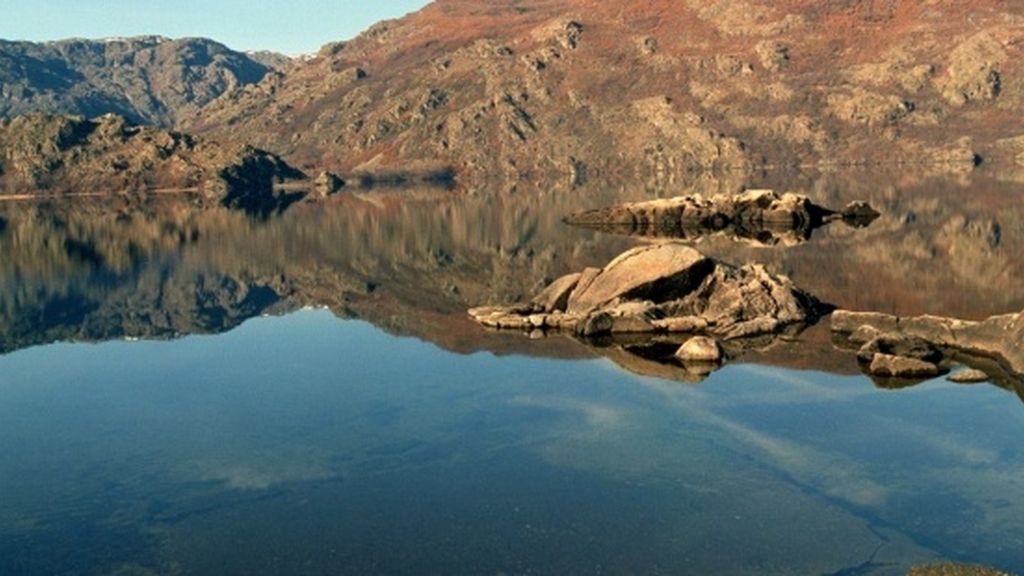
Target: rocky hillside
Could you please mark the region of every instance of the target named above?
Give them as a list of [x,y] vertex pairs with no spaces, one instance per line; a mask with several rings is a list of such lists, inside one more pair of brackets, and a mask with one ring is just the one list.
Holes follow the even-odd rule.
[[135,122],[171,126],[182,116],[196,113],[200,108],[227,91],[257,82],[268,74],[275,65],[285,62],[279,55],[264,53],[250,55],[233,51],[214,41],[196,38],[175,39],[151,36],[124,39],[90,40],[76,39],[42,43],[0,41],[0,117],[11,117],[33,112],[77,114],[89,117],[114,112]]
[[10,121],[0,120],[0,197],[29,194],[111,194],[158,189],[195,189],[203,193],[204,199],[248,209],[274,199],[274,185],[290,179],[301,179],[306,176],[272,154],[244,145],[222,146],[214,142],[159,128],[136,126],[119,116],[109,114],[91,120],[78,116],[34,114],[18,117]]
[[980,161],[1024,161],[1024,129],[1017,120],[1024,105],[1024,3],[995,0],[949,0],[917,2],[782,0],[523,0],[497,3],[484,0],[438,0],[416,14],[378,24],[354,40],[325,46],[315,57],[253,85],[230,91],[184,123],[190,130],[253,143],[298,162],[338,170],[455,167],[463,178],[555,175],[577,184],[599,173],[643,174],[671,184],[688,172],[815,164],[936,163],[967,171]]

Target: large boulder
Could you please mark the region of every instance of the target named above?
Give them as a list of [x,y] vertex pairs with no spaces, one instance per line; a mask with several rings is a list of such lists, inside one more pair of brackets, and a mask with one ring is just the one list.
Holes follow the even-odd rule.
[[656,300],[664,301],[682,297],[691,292],[702,282],[715,267],[715,263],[694,249],[679,245],[640,246],[625,252],[611,262],[585,286],[573,293],[569,301],[568,313],[586,314],[617,299],[628,300]]
[[813,297],[794,286],[788,278],[771,274],[761,265],[737,267],[709,258],[692,248],[678,243],[665,243],[634,248],[617,257],[602,269],[592,268],[558,279],[529,303],[506,307],[475,308],[469,311],[472,317],[485,326],[496,328],[569,330],[588,337],[611,333],[677,332],[713,334],[726,340],[778,333],[792,326],[813,323],[827,308]]

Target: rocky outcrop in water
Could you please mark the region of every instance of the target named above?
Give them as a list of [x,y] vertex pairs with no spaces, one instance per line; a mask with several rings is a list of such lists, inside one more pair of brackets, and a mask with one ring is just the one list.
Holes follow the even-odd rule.
[[155,128],[136,126],[121,117],[110,114],[93,119],[74,116],[34,114],[0,122],[0,194],[59,195],[68,193],[113,194],[160,189],[202,189],[205,199],[231,207],[260,209],[281,199],[273,185],[289,180],[303,179],[304,175],[274,155],[248,146],[224,146],[185,134]]
[[865,371],[875,376],[917,379],[935,376],[958,364],[966,364],[982,371],[997,380],[1019,382],[1024,373],[1024,312],[990,317],[982,321],[971,321],[935,316],[924,316],[905,318],[880,313],[841,311],[832,313],[831,328],[843,345],[860,346],[858,356]]
[[815,204],[806,196],[793,193],[779,194],[770,190],[749,190],[739,194],[723,194],[706,197],[699,194],[623,204],[569,215],[565,220],[567,224],[613,233],[646,237],[662,237],[694,240],[713,235],[722,235],[763,245],[795,245],[808,240],[815,229],[835,221],[842,221],[853,227],[866,227],[880,215],[864,202],[853,202],[839,212]]
[[135,122],[171,127],[181,116],[194,114],[221,94],[259,81],[270,72],[287,61],[279,55],[265,54],[250,55],[232,50],[214,41],[200,38],[172,39],[154,36],[97,40],[73,39],[43,43],[0,41],[0,118],[40,112],[96,116],[114,112]]
[[507,307],[472,308],[469,313],[477,322],[492,328],[569,331],[587,337],[627,333],[705,333],[727,340],[781,332],[787,328],[813,323],[826,308],[813,297],[798,288],[786,277],[771,275],[763,266],[753,265],[738,267],[714,260],[683,244],[668,243],[634,248],[620,255],[602,269],[592,268],[557,279],[529,303]]

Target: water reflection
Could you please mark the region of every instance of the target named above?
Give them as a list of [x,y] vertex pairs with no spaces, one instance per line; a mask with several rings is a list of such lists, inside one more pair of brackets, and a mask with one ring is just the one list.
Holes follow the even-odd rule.
[[226,335],[156,342],[42,346],[0,358],[0,447],[6,453],[0,487],[0,573],[25,573],[526,573],[835,573],[870,561],[878,574],[904,574],[909,565],[941,558],[975,561],[1021,570],[1023,456],[1015,440],[1024,428],[1024,412],[994,388],[967,389],[938,382],[897,394],[876,392],[860,378],[747,364],[730,365],[697,387],[627,374],[605,360],[571,362],[478,354],[459,357],[413,339],[396,339],[367,324],[339,321],[325,311],[250,321]]
[[[636,240],[565,227],[560,219],[574,211],[652,197],[647,189],[605,188],[468,195],[436,188],[344,193],[264,219],[172,201],[0,205],[0,495],[0,574],[102,573],[782,573],[904,574],[911,564],[950,558],[1024,571],[1024,496],[1022,492],[1024,411],[1004,389],[931,381],[897,392],[875,389],[859,372],[853,352],[836,348],[825,326],[735,349],[732,362],[693,387],[672,367],[658,361],[657,342],[591,342],[484,332],[464,315],[468,305],[522,301],[567,272],[605,263]],[[963,180],[842,178],[834,175],[785,183],[827,206],[865,199],[884,215],[867,229],[830,226],[785,252],[708,237],[700,249],[732,263],[762,262],[828,302],[852,309],[979,318],[1024,308],[1024,205],[1018,187],[981,172]],[[768,181],[705,183],[716,191],[777,185]]]
[[[46,206],[14,203],[0,207],[5,226],[0,235],[0,349],[7,351],[58,340],[100,340],[125,337],[160,338],[225,330],[254,315],[292,310],[306,305],[327,306],[341,317],[360,317],[400,334],[416,335],[455,350],[518,350],[531,345],[497,335],[483,335],[460,314],[470,305],[526,300],[547,282],[570,271],[607,262],[635,241],[566,227],[560,219],[583,208],[604,206],[648,197],[644,190],[596,188],[546,193],[542,191],[469,195],[438,189],[345,193],[318,204],[297,204],[280,216],[262,222],[228,210],[199,210],[185,202],[155,201],[141,206],[77,203]],[[927,313],[974,319],[1024,308],[1024,265],[1018,257],[1024,247],[1021,189],[978,173],[971,182],[924,180],[905,183],[829,176],[786,187],[805,190],[816,203],[839,206],[857,198],[868,201],[884,215],[867,229],[826,228],[811,242],[780,252],[712,237],[701,242],[701,251],[731,263],[763,262],[774,273],[783,273],[823,300],[844,308],[912,315]]]

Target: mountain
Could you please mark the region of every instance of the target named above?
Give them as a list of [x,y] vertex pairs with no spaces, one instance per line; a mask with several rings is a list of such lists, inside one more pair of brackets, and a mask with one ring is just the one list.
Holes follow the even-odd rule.
[[285,71],[228,92],[182,122],[182,127],[219,138],[245,141],[281,154],[293,162],[338,170],[414,170],[453,166],[462,178],[539,178],[551,175],[576,185],[598,174],[641,174],[671,185],[694,171],[748,171],[781,166],[872,164],[940,164],[959,172],[985,161],[1024,160],[1024,130],[1018,120],[1024,101],[1024,3],[995,0],[932,0],[916,2],[869,0],[536,0],[437,0],[415,14],[377,24],[352,41],[331,44]]
[[227,91],[258,82],[273,70],[274,64],[286,62],[280,55],[265,53],[250,55],[233,51],[214,41],[199,38],[171,39],[155,36],[98,40],[74,39],[43,43],[0,41],[0,117],[11,117],[33,112],[73,114],[91,117],[113,112],[136,122],[169,127],[183,116],[197,113],[203,106]]

